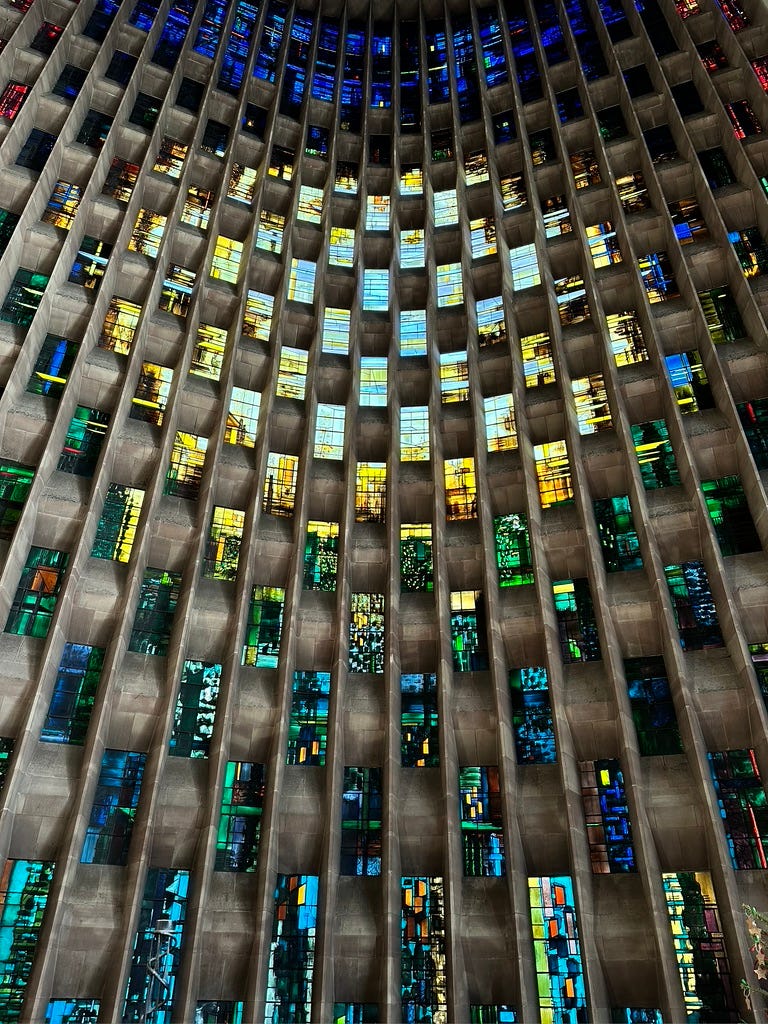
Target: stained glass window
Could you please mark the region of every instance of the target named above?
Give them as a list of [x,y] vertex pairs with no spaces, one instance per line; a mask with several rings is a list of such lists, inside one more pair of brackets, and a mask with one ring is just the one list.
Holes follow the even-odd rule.
[[715,604],[704,565],[701,561],[690,561],[675,565],[667,565],[664,569],[676,623],[679,631],[681,645],[685,651],[722,647],[724,643],[718,620]]
[[230,761],[226,765],[220,817],[217,834],[214,871],[252,872],[256,870],[265,787],[265,765],[248,762]]
[[600,544],[607,573],[642,568],[643,563],[640,551],[638,535],[634,525],[630,500],[627,495],[593,500],[593,506]]
[[339,524],[332,522],[308,521],[304,560],[303,584],[304,589],[334,592],[337,578]]
[[29,550],[4,629],[5,633],[42,638],[47,637],[70,556],[67,552],[32,546]]
[[100,772],[80,860],[84,864],[126,865],[146,761],[146,754],[107,749],[103,754]]
[[586,1014],[586,997],[578,927],[572,879],[568,876],[545,876],[528,878],[539,1005],[542,1020],[558,1020],[568,1024],[577,1024]]
[[431,592],[434,588],[432,553],[432,534],[431,524],[400,524],[400,562],[401,588],[403,592],[414,591]]
[[761,778],[754,751],[749,749],[708,752],[707,756],[734,870],[768,869],[766,854],[768,846],[768,800]]
[[402,895],[401,926],[401,971],[402,1021],[433,1021],[448,1018],[444,887],[443,878],[438,876],[424,877],[404,876],[401,881]]
[[66,743],[83,746],[104,661],[105,652],[103,648],[67,642],[64,646],[58,668],[52,696],[40,738],[44,742]]
[[664,660],[659,656],[624,660],[624,667],[632,715],[637,737],[640,754],[644,756],[682,753],[682,745]]
[[424,674],[401,674],[401,763],[403,768],[420,767],[437,767],[439,763],[439,735],[436,674],[432,673]]
[[464,875],[470,877],[497,877],[506,873],[499,773],[498,767],[464,767],[459,769],[460,822],[463,856]]
[[[189,882],[189,871],[176,869],[150,868],[147,874],[133,947],[132,967],[128,977],[122,1015],[123,1021],[139,1020],[147,1006],[153,1007],[154,1024],[171,1024],[177,975],[180,969]],[[158,942],[158,931],[163,934]]]
[[0,1019],[7,1022],[22,1021],[21,1014],[27,984],[31,974],[37,945],[54,873],[54,863],[50,861],[6,860],[0,879],[0,970],[2,977],[0,988]]
[[541,666],[531,666],[511,670],[509,676],[516,755],[519,765],[554,763],[556,759],[556,744],[546,667]]
[[561,655],[565,664],[600,660],[602,656],[594,610],[588,580],[584,578],[553,582],[554,602],[560,640]]
[[611,759],[580,762],[581,787],[593,873],[613,873],[635,871],[636,865],[632,839],[632,831],[623,775],[618,760]]
[[719,1022],[733,1022],[737,1020],[729,964],[711,876],[705,872],[663,873],[662,879],[686,1011],[689,1019],[708,1017]]
[[323,766],[326,762],[330,685],[330,673],[313,671],[294,671],[293,679],[286,764],[290,765],[309,766]]
[[487,631],[486,626],[485,602],[481,591],[455,591],[450,593],[450,622],[454,672],[483,671],[488,669]]
[[169,746],[169,755],[179,757],[204,758],[208,756],[213,729],[222,672],[222,664],[185,660],[182,669],[180,685],[175,707],[173,729]]
[[242,664],[254,666],[258,668],[277,668],[280,646],[285,598],[284,588],[256,585],[253,589],[246,628],[245,641],[242,652]]
[[134,621],[128,645],[128,650],[147,655],[165,656],[168,651],[172,626],[181,586],[181,575],[175,572],[147,567],[144,573]]
[[139,518],[145,494],[144,490],[112,482],[108,487],[101,516],[99,520],[91,553],[93,557],[115,560],[119,562],[128,562],[134,541]]
[[384,623],[385,598],[383,594],[373,593],[352,593],[349,632],[349,652],[348,665],[350,673],[384,673]]
[[381,783],[381,769],[369,767],[353,767],[345,766],[344,771],[342,802],[340,875],[377,876],[381,874],[382,788]]
[[237,576],[240,548],[242,541],[245,517],[245,513],[237,509],[213,505],[211,520],[203,562],[202,575],[207,578],[229,581],[234,581]]

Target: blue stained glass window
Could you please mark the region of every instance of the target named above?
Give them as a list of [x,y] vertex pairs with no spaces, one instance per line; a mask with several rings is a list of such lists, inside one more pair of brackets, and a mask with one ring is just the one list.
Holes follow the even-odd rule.
[[624,666],[632,715],[638,739],[639,750],[642,756],[682,753],[682,746],[664,660],[661,656],[624,660]]
[[540,764],[556,762],[556,744],[546,668],[541,666],[512,669],[509,674],[512,709],[512,720],[518,764]]
[[663,1019],[660,1010],[648,1008],[626,1007],[613,1007],[611,1013],[611,1018],[612,1024],[663,1024]]
[[455,77],[460,120],[463,124],[480,118],[480,102],[477,64],[471,20],[469,16],[455,15],[453,19],[453,40]]
[[231,31],[222,60],[222,64],[217,87],[222,90],[237,95],[243,81],[249,48],[258,12],[258,5],[244,0],[239,0],[236,7]]
[[350,22],[347,33],[341,92],[340,125],[341,130],[359,133],[361,128],[362,108],[362,94],[366,41],[365,28]]
[[87,23],[83,29],[82,34],[99,42],[103,41],[120,7],[121,0],[98,0]]
[[607,74],[608,68],[591,18],[589,14],[584,0],[567,0],[566,7],[569,23],[574,36],[583,72],[587,80],[593,80]]
[[681,564],[665,566],[665,573],[672,603],[674,616],[679,630],[681,645],[685,651],[722,647],[724,644],[713,597],[705,568],[701,561],[690,561]]
[[278,0],[270,0],[264,23],[260,45],[254,67],[254,76],[274,84],[277,68],[277,61],[282,41],[287,11],[286,5]]
[[618,760],[613,759],[580,762],[581,785],[593,873],[613,873],[635,871],[636,866],[632,840],[632,832],[623,776]]
[[633,34],[623,9],[619,0],[598,0],[598,5],[609,36],[612,42],[617,42],[629,37]]
[[390,108],[392,101],[392,37],[384,32],[379,26],[375,24],[371,44],[371,91],[370,106],[374,108]]
[[148,32],[151,28],[158,10],[159,2],[155,3],[150,0],[138,0],[129,18],[129,23],[134,26],[143,31]]
[[429,21],[426,26],[428,98],[430,103],[448,102],[450,98],[450,90],[447,57],[447,41],[444,21]]
[[71,643],[65,643],[49,708],[41,733],[41,741],[64,743],[83,746],[106,652],[103,648]]
[[378,1024],[381,1019],[378,1004],[368,1003],[335,1002],[333,1010],[333,1024]]
[[519,16],[509,17],[508,22],[511,39],[516,75],[523,103],[532,102],[542,97],[543,90],[533,42],[527,17]]
[[328,102],[333,102],[338,50],[339,46],[339,27],[336,19],[322,18],[320,24],[318,47],[312,84],[312,98]]
[[0,1019],[6,1024],[21,1020],[21,1012],[27,983],[32,970],[34,957],[55,867],[52,861],[7,860],[0,877],[0,974],[2,981],[0,988]]
[[265,1021],[271,1024],[293,1024],[311,1019],[315,943],[317,920],[319,878],[313,875],[290,875],[278,874],[275,895],[275,905],[267,975]]
[[221,30],[226,19],[228,7],[227,0],[207,0],[201,20],[193,49],[205,57],[214,58],[220,40]]
[[554,0],[543,0],[537,4],[537,13],[540,29],[541,39],[547,61],[550,66],[560,63],[568,59],[568,54]]
[[171,71],[179,57],[189,26],[196,0],[176,0],[169,10],[160,38],[152,58],[153,62]]
[[402,21],[399,25],[400,71],[400,109],[401,131],[405,133],[419,132],[421,125],[421,113],[419,23],[415,21]]
[[[140,1021],[147,1006],[153,1006],[152,1024],[171,1024],[176,977],[180,968],[190,871],[164,868],[150,868],[147,875],[139,917],[139,922],[133,945],[133,954],[122,1014],[123,1021]],[[159,941],[156,930],[161,920],[170,921],[170,927],[164,929]],[[161,985],[158,976],[166,979],[166,988]],[[150,963],[156,973],[150,971]]]
[[284,63],[284,73],[279,112],[298,121],[306,84],[308,55],[314,23],[311,17],[299,13],[295,13],[289,37],[288,49]]
[[479,39],[482,51],[486,82],[489,88],[507,81],[508,76],[500,21],[494,7],[478,9]]
[[559,1024],[577,1024],[586,1019],[586,998],[572,879],[568,876],[547,876],[528,878],[540,1012],[542,1020],[557,1020]]
[[345,766],[342,799],[340,874],[354,876],[379,876],[381,872],[382,792],[380,768],[370,767]]
[[499,774],[497,766],[459,768],[459,793],[464,875],[468,877],[499,877],[505,874],[505,855]]
[[59,998],[51,1000],[47,1006],[44,1024],[97,1024],[100,1005],[100,999]]
[[107,749],[103,754],[100,772],[80,860],[85,864],[103,864],[122,865],[126,863],[141,787],[146,758],[144,753]]

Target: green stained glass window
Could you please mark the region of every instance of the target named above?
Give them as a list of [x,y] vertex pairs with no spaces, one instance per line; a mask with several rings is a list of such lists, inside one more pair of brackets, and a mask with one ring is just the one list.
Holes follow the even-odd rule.
[[29,551],[4,630],[12,634],[42,638],[47,637],[70,554],[57,550],[33,546]]
[[681,481],[671,441],[665,419],[631,425],[631,431],[643,483],[646,490],[680,485]]
[[286,763],[290,765],[309,766],[321,766],[325,765],[328,725],[330,682],[330,672],[296,671],[293,676],[291,709],[290,713],[288,747]]
[[0,538],[9,539],[13,536],[34,478],[34,468],[6,461],[0,463]]
[[432,592],[434,587],[432,555],[432,535],[431,524],[401,524],[400,531],[401,588],[404,592],[411,591]]
[[310,521],[307,526],[304,560],[303,585],[305,589],[331,592],[335,591],[338,565],[339,523]]
[[216,845],[215,871],[252,872],[256,870],[265,787],[265,765],[248,762],[228,761],[226,770]]
[[0,972],[2,979],[0,986],[0,1019],[8,1024],[21,1020],[21,1013],[27,983],[31,974],[37,945],[54,873],[54,862],[46,861],[6,860],[0,879]]
[[111,414],[100,410],[81,406],[76,406],[74,415],[69,426],[62,451],[58,461],[57,468],[62,471],[85,477],[93,476],[110,420]]
[[254,666],[258,668],[276,668],[278,663],[285,597],[285,589],[258,585],[253,588],[241,664]]
[[156,568],[146,567],[133,626],[128,645],[128,650],[143,654],[165,656],[168,651],[171,630],[181,585],[181,574]]
[[512,587],[534,582],[530,540],[527,522],[527,516],[523,513],[513,513],[493,518],[496,557],[500,587]]
[[129,561],[144,497],[144,490],[110,482],[97,529],[91,554],[95,557],[123,562]]
[[749,508],[743,487],[739,476],[730,476],[701,482],[701,487],[720,548],[721,552],[724,556],[746,553],[761,550],[761,544]]
[[25,329],[29,327],[42,299],[49,280],[49,276],[23,268],[19,268],[16,273],[6,296],[0,309],[0,319]]
[[624,495],[616,497],[594,500],[593,505],[600,543],[607,573],[642,568],[642,557],[640,552],[638,536],[634,526],[629,496]]
[[587,579],[573,579],[553,582],[554,600],[560,638],[561,655],[565,664],[599,660],[602,658],[593,604]]

